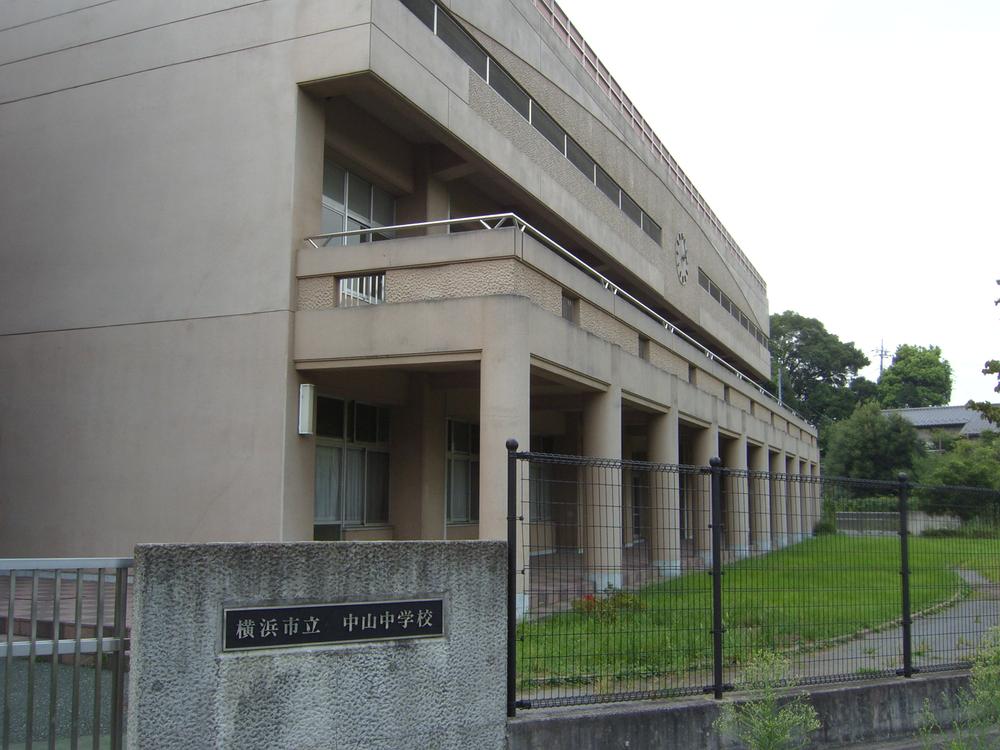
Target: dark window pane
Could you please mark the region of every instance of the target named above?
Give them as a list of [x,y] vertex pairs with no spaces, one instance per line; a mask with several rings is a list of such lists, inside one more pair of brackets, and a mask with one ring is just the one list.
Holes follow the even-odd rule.
[[374,186],[373,193],[373,224],[386,226],[394,224],[395,220],[395,200],[393,196],[380,188]]
[[474,521],[479,521],[479,462],[474,460],[471,464],[470,491],[470,519]]
[[365,221],[369,221],[371,217],[371,194],[372,188],[371,184],[359,177],[353,174],[349,174],[348,191],[348,207],[350,211],[356,214],[358,218]]
[[439,12],[437,18],[437,34],[444,42],[484,79],[486,78],[487,57],[485,53],[471,37],[452,19],[444,13]]
[[452,433],[451,448],[454,452],[468,453],[470,445],[469,442],[469,424],[460,422],[451,422]]
[[378,432],[377,441],[383,443],[388,442],[390,434],[390,412],[388,408],[380,408],[378,411]]
[[660,226],[647,215],[644,213],[642,217],[642,228],[653,241],[660,245],[662,244],[662,231]]
[[388,502],[389,472],[389,455],[385,453],[369,451],[367,455],[366,490],[366,523],[386,522],[388,518],[387,510]]
[[342,206],[344,202],[344,186],[345,170],[327,159],[324,163],[323,192],[324,197],[333,202]]
[[586,176],[589,181],[594,182],[594,171],[595,163],[591,157],[574,141],[570,138],[567,138],[566,151],[567,158]]
[[324,204],[323,207],[321,223],[321,233],[328,233],[344,231],[344,215]]
[[326,437],[343,438],[343,412],[344,402],[337,399],[318,397],[317,402],[316,429],[317,435]]
[[564,150],[564,142],[565,136],[564,132],[552,118],[543,110],[534,103],[532,105],[531,120],[534,127],[562,153]]
[[377,408],[373,406],[358,403],[356,406],[355,439],[359,442],[376,442],[377,432]]
[[407,8],[430,29],[433,29],[434,7],[432,0],[401,0],[403,5]]
[[599,166],[597,166],[596,173],[596,186],[609,197],[616,206],[619,205],[620,188],[608,174]]
[[700,267],[698,270],[698,281],[701,286],[708,292],[710,288],[710,283],[708,277]]
[[479,452],[479,425],[472,424],[474,425],[470,425],[470,453],[475,456],[478,456]]
[[624,213],[635,223],[641,226],[641,210],[637,204],[622,190],[621,197],[621,206]]
[[494,89],[527,120],[529,116],[529,98],[525,91],[504,71],[498,66],[491,62],[490,71],[490,85]]

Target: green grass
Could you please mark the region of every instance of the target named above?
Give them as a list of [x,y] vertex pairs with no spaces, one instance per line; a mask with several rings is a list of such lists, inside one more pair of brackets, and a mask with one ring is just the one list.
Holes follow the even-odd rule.
[[[818,649],[832,640],[891,625],[900,617],[901,601],[899,540],[896,536],[873,537],[826,535],[766,555],[726,565],[723,580],[723,601],[726,661],[730,664],[744,664],[754,650]],[[711,667],[711,577],[705,572],[696,572],[635,591],[634,605],[603,616],[571,611],[519,625],[518,672],[522,687],[541,684],[582,684],[702,670]],[[993,581],[1000,580],[1000,556],[997,539],[911,538],[911,599],[913,612],[923,611],[971,592],[955,569],[975,570]]]

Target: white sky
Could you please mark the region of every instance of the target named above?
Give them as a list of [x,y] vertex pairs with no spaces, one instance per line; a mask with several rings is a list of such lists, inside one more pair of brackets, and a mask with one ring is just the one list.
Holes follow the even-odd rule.
[[822,321],[831,332],[861,348],[874,363],[862,373],[877,380],[879,341],[891,352],[901,343],[939,345],[954,371],[953,405],[973,399],[1000,401],[992,389],[996,378],[980,374],[985,360],[1000,357],[1000,309],[992,304],[1000,294],[1000,246],[996,226],[1000,205],[1000,2],[993,0],[618,0],[559,0],[560,4],[767,281],[771,313],[791,309]]

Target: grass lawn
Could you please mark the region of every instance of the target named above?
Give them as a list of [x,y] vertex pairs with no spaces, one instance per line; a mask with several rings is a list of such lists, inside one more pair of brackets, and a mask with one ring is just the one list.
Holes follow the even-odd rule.
[[[732,563],[724,568],[723,599],[726,662],[741,665],[754,650],[816,647],[834,638],[888,625],[900,617],[901,591],[899,539],[895,536],[870,537],[825,534],[776,552]],[[522,686],[550,683],[589,683],[601,679],[623,679],[709,669],[712,656],[711,576],[701,571],[651,585],[621,599],[622,607],[608,607],[604,614],[567,612],[519,625],[518,674]],[[970,592],[970,586],[955,572],[959,569],[975,571],[994,581],[1000,581],[1000,539],[910,538],[912,611],[916,613]]]

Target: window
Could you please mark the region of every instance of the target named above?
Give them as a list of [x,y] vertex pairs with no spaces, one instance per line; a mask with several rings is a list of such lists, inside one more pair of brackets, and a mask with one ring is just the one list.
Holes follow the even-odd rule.
[[[529,478],[529,517],[531,522],[554,520],[554,492],[556,465],[542,462],[531,464]],[[555,444],[553,437],[532,436],[530,440],[531,450],[540,453],[555,453]]]
[[596,185],[615,205],[620,207],[620,188],[608,174],[598,165],[596,168]]
[[[389,193],[348,171],[328,158],[324,163],[322,233],[330,233],[392,225],[395,221],[395,198]],[[333,240],[333,244],[357,244],[373,240],[388,239],[395,234],[391,230],[384,232],[355,235]]]
[[447,14],[438,12],[437,17],[437,35],[484,80],[487,78],[487,55],[471,37]]
[[660,225],[643,212],[642,217],[642,228],[651,239],[659,245],[662,243],[662,231]]
[[566,145],[566,136],[564,132],[548,114],[536,104],[532,103],[531,116],[532,125],[554,146],[562,153],[565,153]]
[[562,298],[562,317],[566,320],[575,323],[579,321],[579,300],[563,291]]
[[389,435],[389,410],[383,407],[319,396],[317,400],[314,512],[314,537],[318,539],[331,538],[325,527],[340,525],[359,525],[384,523],[388,521]]
[[424,23],[427,27],[433,31],[434,27],[434,22],[435,8],[432,0],[401,0],[404,6],[406,7]]
[[527,120],[530,112],[530,99],[525,91],[499,66],[491,65],[490,69],[489,84],[504,99]]
[[478,522],[479,517],[479,425],[452,420],[447,421],[447,457],[446,480],[447,518],[448,523]]
[[590,182],[594,182],[595,162],[572,138],[567,137],[566,142],[566,155],[570,162],[574,164],[586,177]]
[[621,207],[624,213],[637,225],[641,226],[642,216],[641,208],[623,191],[621,193]]

